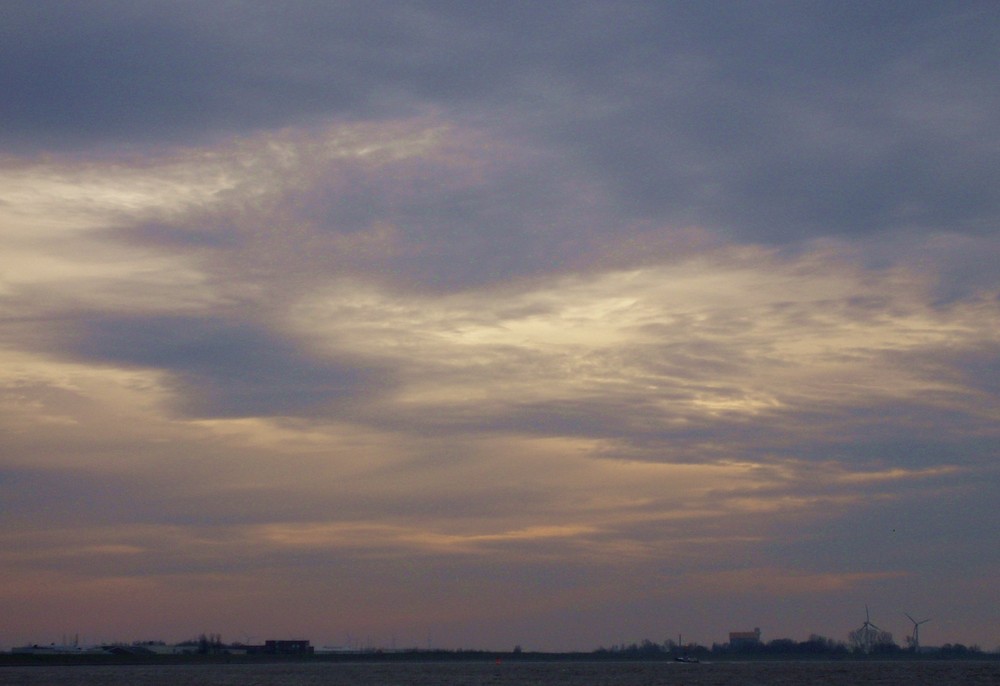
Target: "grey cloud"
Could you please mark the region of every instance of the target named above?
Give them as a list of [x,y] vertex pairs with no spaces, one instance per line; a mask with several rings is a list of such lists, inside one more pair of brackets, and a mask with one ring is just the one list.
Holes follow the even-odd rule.
[[215,226],[203,227],[196,224],[180,225],[173,225],[163,222],[146,222],[134,226],[120,227],[107,231],[108,235],[132,244],[183,251],[202,249],[218,249],[235,248],[244,242],[235,230],[226,226]]
[[[604,93],[611,115],[601,118],[568,115],[560,127],[586,167],[598,167],[635,213],[678,223],[705,222],[736,237],[775,241],[826,233],[861,234],[896,226],[947,224],[963,231],[982,231],[997,204],[996,191],[981,172],[996,163],[995,152],[980,144],[997,136],[997,119],[983,113],[983,103],[997,100],[996,81],[989,76],[989,54],[995,53],[980,22],[997,20],[994,12],[970,9],[967,15],[910,14],[895,6],[869,12],[851,4],[841,12],[798,12],[788,6],[755,6],[717,12],[723,29],[696,34],[699,39],[680,49],[667,31],[649,64],[622,66],[612,72],[643,77],[639,88],[625,78],[582,76],[575,97],[586,88]],[[982,54],[950,49],[946,36],[978,45]],[[958,123],[939,111],[972,118]],[[728,35],[725,27],[743,29],[742,35]]]
[[[78,455],[77,463],[57,469],[27,466],[10,466],[0,469],[0,493],[10,521],[19,525],[11,527],[14,534],[21,527],[40,528],[53,532],[118,525],[123,527],[166,526],[194,524],[207,528],[226,522],[226,517],[203,510],[200,518],[193,517],[191,491],[205,488],[199,480],[212,480],[202,468],[171,457],[172,471],[144,465],[135,457],[127,463],[138,470],[126,469],[93,471],[90,456]],[[129,446],[131,454],[146,458],[156,454],[158,448],[147,443],[143,449],[137,450],[134,444]],[[218,493],[217,489],[202,496],[206,501]],[[20,552],[27,552],[27,541]],[[203,458],[197,462],[207,464]]]
[[[992,565],[997,553],[985,550],[975,542],[988,538],[997,525],[997,514],[987,495],[989,488],[981,488],[975,484],[996,482],[996,475],[989,472],[978,471],[866,487],[857,485],[848,493],[856,497],[856,506],[838,509],[837,516],[826,518],[820,527],[810,520],[799,536],[782,536],[771,541],[768,547],[777,556],[799,560],[807,568],[833,570],[861,570],[896,569],[909,573],[926,568],[944,555],[962,566]],[[886,498],[885,488],[891,496]]]
[[518,62],[516,53],[497,50],[547,11],[523,7],[518,21],[503,28],[491,24],[491,16],[510,16],[495,9],[482,16],[458,6],[344,2],[330,4],[212,3],[104,2],[83,6],[62,2],[7,4],[0,85],[18,97],[6,98],[2,115],[7,123],[7,141],[27,148],[107,142],[179,140],[213,132],[229,133],[308,122],[317,117],[398,116],[420,106],[421,100],[448,101],[497,89]]
[[971,397],[979,396],[980,408],[995,406],[1000,403],[1000,346],[993,342],[979,342],[971,341],[965,345],[955,345],[947,356],[923,351],[890,353],[886,355],[888,362],[914,370],[929,378],[939,378],[948,385],[933,394],[944,403],[955,398],[956,388]]
[[[323,146],[323,138],[304,136],[291,144],[293,161],[262,188],[255,178],[217,195],[211,203],[171,217],[116,226],[102,235],[135,246],[201,255],[215,277],[236,282],[252,279],[268,281],[274,294],[348,275],[424,290],[456,290],[507,279],[568,269],[596,250],[601,229],[614,223],[599,197],[579,197],[578,176],[550,151],[532,151],[517,142],[493,139],[485,133],[460,129],[442,135],[443,141],[423,159],[324,158],[310,153],[310,145]],[[409,129],[378,134],[408,136],[419,130],[419,122]],[[489,150],[501,150],[500,160],[490,159]],[[393,142],[375,137],[373,145]]]
[[[26,260],[4,275],[4,469],[0,471],[0,512],[17,524],[3,537],[23,588],[43,572],[78,572],[54,599],[45,578],[19,603],[36,626],[80,622],[79,599],[108,606],[78,576],[208,574],[225,616],[263,616],[257,588],[272,587],[273,610],[319,634],[329,630],[330,606],[387,631],[401,611],[436,629],[456,600],[493,632],[511,631],[511,612],[543,643],[588,648],[578,627],[659,631],[665,611],[697,607],[677,622],[724,626],[737,603],[792,631],[822,630],[847,596],[886,589],[866,573],[902,574],[928,598],[990,578],[996,558],[981,551],[996,526],[996,314],[998,82],[997,4],[790,2],[743,4],[620,2],[96,2],[7,1],[0,10],[0,139],[20,188],[9,195]],[[755,565],[821,577],[775,599],[740,581],[704,593],[710,573],[751,572]],[[184,612],[215,606],[174,577],[157,597]],[[705,252],[682,267],[678,292],[657,288],[655,268]],[[874,523],[902,521],[920,531],[893,551]],[[434,535],[482,536],[451,558]],[[551,527],[580,536],[493,536]],[[975,641],[993,626],[983,617],[966,628]],[[266,417],[268,421],[188,422],[180,419]],[[617,275],[634,273],[636,289],[616,291]],[[784,250],[719,245],[723,242],[780,244]],[[434,539],[422,554],[406,532]],[[622,573],[641,582],[622,597]],[[493,615],[470,596],[504,606]],[[129,600],[117,585],[104,598]],[[153,404],[171,392],[175,408]]]
[[97,315],[79,319],[65,344],[76,357],[96,362],[147,367],[167,371],[178,394],[181,410],[197,416],[249,416],[306,413],[333,405],[354,402],[377,393],[389,383],[385,371],[356,359],[320,359],[273,332],[254,324],[211,319],[207,317]]
[[[779,359],[763,362],[734,354],[725,366],[688,362],[685,351],[662,350],[663,359],[649,348],[618,351],[634,367],[615,382],[599,383],[566,397],[541,400],[512,397],[483,398],[474,404],[441,404],[415,410],[388,404],[390,410],[368,420],[377,426],[428,435],[473,435],[482,432],[601,440],[604,446],[594,456],[618,459],[678,463],[749,460],[762,464],[791,459],[813,462],[836,461],[860,469],[877,469],[900,465],[916,468],[947,464],[981,468],[992,461],[991,445],[998,436],[982,424],[982,408],[996,403],[990,351],[881,353],[872,368],[898,366],[906,369],[927,389],[902,396],[893,388],[879,389],[834,377],[801,382],[813,388],[784,384],[773,389],[745,386],[745,374],[768,375],[764,370],[783,367]],[[759,394],[773,393],[776,404],[749,411],[740,409],[711,411],[697,404],[699,398],[740,401]],[[492,370],[476,369],[483,380],[507,375],[501,354]],[[422,372],[448,383],[457,380],[431,367]],[[547,364],[539,360],[520,360],[521,367]],[[962,390],[932,390],[941,382]],[[659,375],[667,361],[669,376]],[[719,360],[727,357],[719,346]]]
[[[283,55],[257,51],[269,25],[266,8],[248,5],[236,20],[226,18],[227,5],[102,2],[82,7],[71,3],[45,2],[8,4],[2,79],[5,91],[17,96],[5,99],[3,115],[8,124],[8,140],[25,147],[75,145],[104,141],[139,143],[196,136],[205,129],[224,132],[277,123],[289,115],[286,103],[303,101],[302,85],[280,77]],[[326,103],[337,104],[337,95],[327,94]],[[325,90],[336,92],[335,82]],[[296,43],[285,47],[294,52]]]
[[[96,3],[83,7],[52,3],[8,3],[0,76],[4,92],[5,142],[23,150],[102,142],[137,145],[337,119],[400,117],[437,107],[450,118],[522,138],[578,167],[613,194],[618,216],[677,225],[704,224],[739,239],[780,242],[830,233],[856,235],[903,227],[940,227],[972,233],[993,231],[1000,195],[990,180],[998,155],[986,142],[1000,136],[995,110],[1000,97],[993,73],[999,50],[993,37],[1000,19],[991,3],[946,7],[929,4],[690,5],[577,3],[533,5],[339,3],[335,5]],[[611,237],[624,230],[621,221],[604,229]]]

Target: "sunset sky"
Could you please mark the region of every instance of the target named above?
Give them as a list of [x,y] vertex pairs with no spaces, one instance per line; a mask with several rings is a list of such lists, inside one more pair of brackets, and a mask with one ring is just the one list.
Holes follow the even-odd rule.
[[988,2],[468,2],[3,1],[0,23],[0,648],[31,642],[185,639],[213,631],[229,642],[305,637],[317,644],[582,651],[645,639],[726,642],[729,631],[761,627],[764,640],[820,634],[842,641],[866,616],[903,645],[917,616],[922,643],[1000,646],[1000,5]]

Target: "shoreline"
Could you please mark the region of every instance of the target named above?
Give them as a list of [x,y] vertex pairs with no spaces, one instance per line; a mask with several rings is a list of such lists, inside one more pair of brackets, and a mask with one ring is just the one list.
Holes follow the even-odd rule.
[[[493,663],[587,662],[598,663],[677,663],[672,655],[652,656],[629,656],[589,653],[521,653],[481,651],[417,651],[395,653],[387,652],[305,655],[242,655],[226,654],[204,655],[160,655],[112,654],[74,655],[0,654],[0,667],[30,666],[197,665],[239,665],[295,663],[343,664],[380,663],[458,663],[462,662]],[[701,663],[691,664],[692,669],[700,664],[751,662],[930,662],[1000,662],[1000,654],[984,654],[968,656],[914,655],[822,655],[808,656],[791,654],[765,655],[742,654],[705,656]]]

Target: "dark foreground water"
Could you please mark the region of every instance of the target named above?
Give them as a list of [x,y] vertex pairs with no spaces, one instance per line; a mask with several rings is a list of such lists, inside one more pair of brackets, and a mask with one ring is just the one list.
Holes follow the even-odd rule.
[[414,663],[358,664],[330,663],[134,666],[0,667],[0,686],[353,686],[357,685],[404,686],[714,686],[872,685],[1000,686],[1000,662],[944,661],[936,662],[734,662],[693,664],[665,663],[547,662],[463,663]]

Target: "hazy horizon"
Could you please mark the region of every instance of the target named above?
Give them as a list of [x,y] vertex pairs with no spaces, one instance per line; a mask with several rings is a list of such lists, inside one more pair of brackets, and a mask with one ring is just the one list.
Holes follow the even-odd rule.
[[678,636],[709,646],[738,629],[803,640],[813,631],[842,641],[866,616],[903,644],[916,616],[922,643],[1000,646],[999,448],[1000,444],[1000,4],[993,2],[340,2],[320,3],[7,0],[0,14],[0,645],[10,646],[84,633],[106,640],[185,640],[191,632],[240,637],[303,637],[332,646],[349,634],[385,644],[560,651]]
[[[760,644],[766,648],[770,642],[791,640],[796,643],[804,643],[816,638],[829,640],[852,651],[857,648],[850,635],[841,637],[828,635],[821,630],[812,631],[802,636],[789,636],[774,628],[769,633],[760,627],[719,631],[719,636],[707,642],[692,640],[679,633],[657,639],[649,636],[619,638],[589,647],[580,646],[558,650],[532,647],[516,642],[509,646],[493,646],[461,645],[441,646],[433,644],[429,635],[425,643],[400,643],[393,632],[386,636],[361,636],[348,631],[338,640],[318,641],[309,636],[296,634],[274,635],[265,632],[260,636],[229,636],[205,631],[191,632],[183,638],[146,636],[139,638],[120,637],[95,639],[84,633],[63,634],[56,640],[30,640],[17,645],[6,645],[0,641],[0,651],[9,651],[16,647],[91,648],[114,645],[163,644],[169,646],[187,645],[203,641],[224,648],[247,646],[262,646],[268,641],[307,641],[315,651],[341,651],[353,653],[365,653],[389,651],[410,652],[459,652],[468,651],[530,653],[578,653],[627,652],[641,649],[649,641],[665,651],[683,648],[712,650],[716,646],[728,646],[730,631],[741,632],[759,630]],[[912,620],[905,620],[908,626],[904,635],[895,634],[883,618],[876,630],[889,633],[892,642],[904,653],[911,650],[908,640],[912,631]],[[1000,654],[1000,646],[966,645],[942,637],[938,644],[931,645],[920,639],[921,649],[934,650],[944,647],[960,645],[989,654]],[[934,618],[921,619],[921,627]],[[741,652],[746,648],[735,648],[734,652]]]

